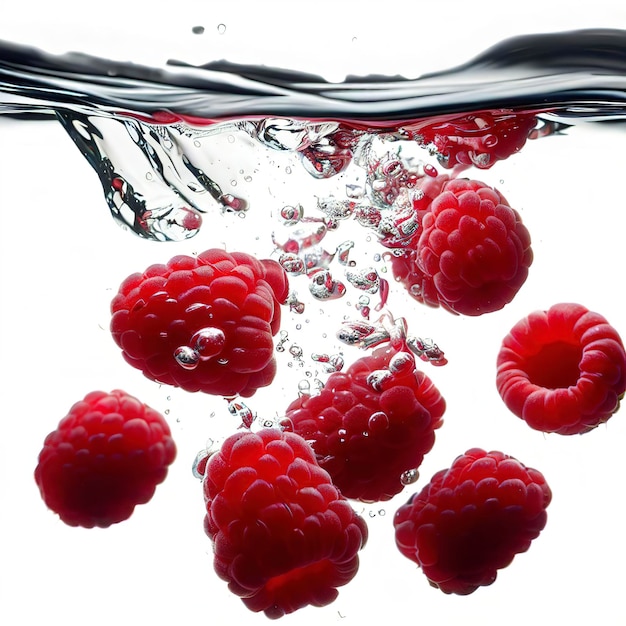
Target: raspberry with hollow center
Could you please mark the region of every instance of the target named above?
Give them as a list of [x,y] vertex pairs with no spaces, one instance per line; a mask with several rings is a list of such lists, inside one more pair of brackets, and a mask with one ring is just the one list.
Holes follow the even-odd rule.
[[456,458],[450,468],[436,473],[425,487],[397,510],[394,519],[396,544],[402,554],[419,565],[432,586],[448,594],[469,595],[479,587],[492,584],[496,579],[498,570],[507,567],[518,553],[526,552],[547,522],[546,510],[551,500],[551,491],[542,474],[536,470],[525,466],[514,458],[497,451],[487,452],[476,447]]
[[356,575],[359,564],[358,553],[367,540],[367,527],[332,483],[329,475],[317,463],[311,447],[298,435],[276,429],[263,429],[258,432],[239,432],[226,439],[220,450],[211,456],[206,464],[203,485],[206,505],[205,530],[214,543],[214,566],[217,573],[249,609],[275,619],[309,605],[324,606],[334,601],[338,594],[337,588],[346,584]]
[[115,390],[110,393],[95,391],[86,395],[84,399],[74,404],[55,430],[46,437],[34,475],[42,497],[47,506],[59,515],[62,521],[70,526],[95,527],[107,527],[130,517],[136,505],[146,503],[151,499],[157,486],[165,479],[169,465],[175,460],[176,448],[166,421],[160,414],[123,391]]
[[534,429],[566,435],[585,433],[605,422],[618,410],[620,400],[626,390],[626,353],[620,336],[603,316],[575,303],[559,303],[544,311],[537,311],[518,322],[504,339],[498,355],[496,383],[498,391],[509,409]]

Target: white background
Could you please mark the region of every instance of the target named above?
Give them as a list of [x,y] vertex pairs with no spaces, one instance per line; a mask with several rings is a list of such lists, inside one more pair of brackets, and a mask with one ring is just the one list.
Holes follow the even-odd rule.
[[[111,220],[96,176],[58,124],[0,121],[0,354],[3,360],[0,453],[0,623],[18,626],[60,620],[67,626],[144,623],[259,624],[267,620],[246,610],[212,571],[210,542],[202,531],[203,505],[200,483],[191,476],[191,464],[197,451],[237,427],[222,401],[155,385],[124,363],[108,332],[109,302],[125,276],[175,255],[230,243],[272,252],[270,241],[254,239],[254,216],[216,221],[188,243],[151,245],[123,232]],[[507,412],[495,389],[495,358],[502,337],[519,318],[560,301],[576,301],[602,314],[626,337],[626,321],[622,304],[626,248],[622,239],[626,222],[623,193],[624,129],[580,126],[565,135],[528,143],[521,153],[474,177],[497,186],[521,215],[532,236],[535,260],[528,280],[515,301],[500,312],[471,320],[420,307],[395,290],[389,302],[393,314],[405,316],[414,332],[435,338],[451,362],[444,368],[424,367],[447,400],[448,408],[434,448],[422,465],[420,481],[388,504],[362,508],[371,530],[359,573],[329,608],[302,610],[281,620],[285,624],[361,624],[427,620],[432,624],[521,624],[588,621],[609,626],[625,624],[622,565],[626,556],[623,526],[623,451],[626,440],[625,416],[619,413],[605,426],[582,437],[543,436]],[[354,3],[338,15],[336,3],[317,3],[308,11],[291,3],[275,3],[242,17],[241,6],[185,2],[159,14],[132,10],[131,3],[109,3],[87,17],[68,1],[17,10],[0,24],[0,37],[62,51],[75,48],[124,60],[159,62],[173,56],[200,62],[223,56],[233,60],[315,69],[339,79],[340,69],[416,74],[456,64],[510,34],[585,26],[626,27],[626,15],[611,2],[595,3],[592,17],[561,2],[542,15],[534,2],[517,9],[461,2],[376,4]],[[422,573],[396,550],[393,539],[392,512],[437,471],[450,465],[455,456],[474,446],[500,450],[543,472],[554,492],[546,529],[526,553],[501,572],[495,584],[466,597],[450,597],[430,588]],[[180,455],[151,502],[138,508],[130,520],[105,530],[67,528],[41,501],[32,475],[43,440],[75,402],[93,389],[123,388],[168,416]],[[310,351],[337,350],[328,316],[356,315],[344,299],[322,313],[313,305],[302,317],[284,320],[291,339]],[[296,392],[292,357],[280,354],[278,384],[247,402],[262,417],[279,415]],[[316,195],[315,182],[283,188],[280,177],[265,202],[298,202]],[[359,357],[357,349],[345,348],[347,363]],[[116,28],[137,38],[112,39]],[[190,33],[196,24],[206,27],[203,36]]]

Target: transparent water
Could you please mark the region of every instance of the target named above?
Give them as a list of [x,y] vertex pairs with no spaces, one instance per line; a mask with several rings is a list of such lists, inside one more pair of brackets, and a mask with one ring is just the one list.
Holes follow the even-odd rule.
[[[371,534],[357,576],[328,608],[303,610],[283,620],[295,623],[368,623],[412,615],[434,616],[436,623],[484,623],[485,615],[505,616],[510,624],[528,623],[541,610],[545,620],[581,617],[619,625],[625,616],[618,599],[622,580],[612,572],[626,554],[620,518],[622,415],[584,437],[541,436],[507,411],[495,390],[495,357],[502,337],[519,318],[560,301],[577,301],[605,316],[621,333],[626,333],[620,288],[625,258],[620,183],[623,169],[624,55],[626,36],[622,30],[528,39],[523,46],[506,44],[459,68],[416,79],[366,77],[335,84],[315,76],[221,63],[205,68],[171,65],[163,70],[82,56],[51,56],[10,44],[2,47],[0,61],[1,204],[6,215],[0,243],[3,294],[1,346],[7,365],[3,388],[6,435],[2,443],[0,487],[5,507],[0,590],[6,623],[24,624],[62,614],[67,624],[151,621],[158,625],[187,619],[245,623],[265,619],[248,612],[212,571],[210,542],[201,528],[204,510],[200,485],[190,469],[198,451],[217,444],[252,413],[257,424],[278,419],[292,399],[323,384],[330,367],[352,362],[364,353],[336,338],[345,320],[375,321],[383,311],[406,318],[412,333],[436,341],[449,362],[443,367],[422,364],[449,404],[434,448],[420,468],[420,479],[387,504],[355,506],[367,520]],[[280,260],[289,271],[293,296],[275,345],[279,372],[273,385],[230,407],[226,401],[155,384],[124,363],[108,332],[110,300],[125,276],[180,253],[193,254],[210,247],[239,249]],[[532,237],[535,258],[528,279],[514,300],[500,311],[469,318],[420,305],[393,279],[389,248],[380,244],[380,237],[401,235],[372,227],[357,207],[376,207],[398,227],[402,224],[406,184],[390,203],[380,195],[390,177],[380,171],[395,160],[421,175],[430,168],[478,179],[499,189],[520,214]],[[472,446],[501,450],[544,472],[554,492],[547,527],[531,549],[500,574],[495,584],[466,598],[447,597],[429,588],[422,574],[394,547],[392,521],[394,510],[456,456]],[[93,389],[124,388],[167,416],[179,448],[179,458],[149,505],[138,507],[130,520],[104,531],[66,528],[42,503],[31,475],[44,437],[74,402]],[[444,116],[460,125],[479,110],[485,116],[504,109],[537,117],[536,136],[509,158],[487,163],[479,151],[467,151],[470,167],[447,169],[430,144],[411,136]],[[327,158],[339,131],[347,134],[349,147]]]

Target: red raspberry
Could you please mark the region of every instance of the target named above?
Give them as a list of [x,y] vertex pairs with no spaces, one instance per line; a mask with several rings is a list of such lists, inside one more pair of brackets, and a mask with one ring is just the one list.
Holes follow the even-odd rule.
[[319,395],[300,397],[288,406],[286,415],[293,425],[293,429],[312,445],[320,465],[327,471],[344,496],[366,502],[386,501],[404,489],[400,478],[404,472],[419,467],[426,453],[430,451],[435,441],[435,430],[441,426],[446,402],[426,374],[416,370],[410,354],[388,346],[379,348],[370,355],[358,360],[344,373],[333,373]]
[[585,433],[607,421],[618,408],[620,400],[626,390],[626,355],[621,338],[604,317],[578,304],[562,303],[552,306],[548,311],[537,311],[517,323],[503,341],[497,360],[497,388],[507,407],[534,429],[566,435]]
[[457,458],[449,469],[437,472],[426,487],[398,509],[394,518],[396,543],[402,554],[419,565],[432,586],[445,592],[466,595],[472,593],[480,586],[488,586],[496,580],[498,570],[508,566],[516,554],[526,551],[545,525],[547,520],[546,509],[551,499],[551,491],[541,473],[500,452],[472,449]]
[[516,211],[509,206],[501,194],[483,183],[466,179],[454,179],[444,183],[441,192],[432,202],[423,216],[421,235],[414,249],[393,260],[393,272],[415,298],[433,306],[439,305],[455,313],[476,316],[501,309],[512,300],[525,281],[533,258],[529,234]]
[[418,132],[420,143],[425,146],[434,145],[439,155],[439,161],[445,168],[451,168],[459,165],[474,166],[481,169],[488,169],[496,162],[507,158],[521,149],[536,125],[536,118],[534,114],[522,113],[514,113],[507,111],[485,111],[451,119],[446,119],[421,127]]
[[229,590],[239,596],[249,609],[275,619],[308,605],[323,606],[334,601],[338,594],[337,587],[347,584],[356,574],[359,563],[358,552],[367,540],[367,527],[332,483],[330,477],[316,462],[311,448],[300,436],[275,429],[264,429],[256,433],[248,431],[235,433],[225,441],[220,451],[210,457],[205,469],[204,488],[206,507],[205,530],[214,543],[214,566],[218,575],[229,583]]
[[109,394],[101,391],[91,392],[81,401],[74,404],[55,430],[46,437],[34,475],[42,497],[47,506],[59,515],[62,521],[71,526],[94,527],[106,527],[130,518],[137,504],[147,503],[152,497],[157,486],[166,478],[168,467],[175,459],[176,448],[166,421],[160,414],[123,391],[115,390]]
[[280,303],[287,300],[288,286],[286,273],[276,261],[266,260],[260,261],[248,254],[212,249],[193,257],[179,255],[173,258],[165,265],[153,265],[144,272],[131,275],[122,284],[111,304],[111,330],[114,340],[122,348],[124,359],[152,380],[180,387],[191,392],[201,391],[211,394],[227,396],[252,396],[258,388],[271,384],[276,372],[272,336],[278,332],[280,324]]

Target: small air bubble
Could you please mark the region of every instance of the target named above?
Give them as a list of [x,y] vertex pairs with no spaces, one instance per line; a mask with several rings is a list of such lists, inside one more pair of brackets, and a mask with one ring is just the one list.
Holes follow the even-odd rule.
[[226,25],[222,23],[221,23],[217,26],[217,30],[220,35],[225,33],[226,29]]
[[403,485],[406,486],[413,484],[419,479],[419,473],[418,469],[414,468],[402,473],[400,480]]
[[300,358],[303,354],[303,350],[299,345],[295,344],[294,344],[290,347],[289,351],[292,356],[296,358]]
[[204,26],[198,25],[192,27],[192,33],[195,34],[199,35],[204,33],[206,31],[205,30]]

